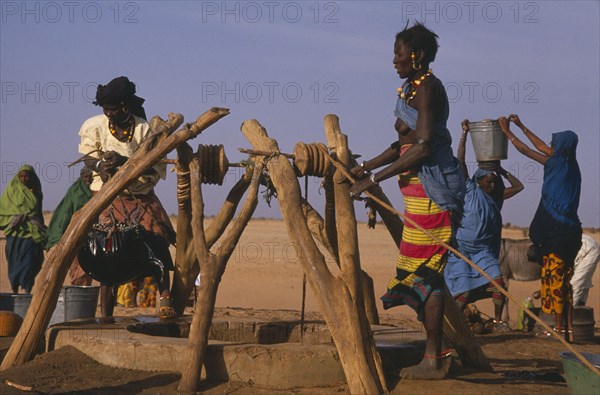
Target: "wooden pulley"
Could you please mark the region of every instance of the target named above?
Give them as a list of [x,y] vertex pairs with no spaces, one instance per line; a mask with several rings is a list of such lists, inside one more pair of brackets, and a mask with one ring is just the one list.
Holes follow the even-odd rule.
[[198,158],[201,165],[202,173],[202,177],[201,182],[204,184],[211,184],[222,185],[226,174],[229,168],[230,164],[226,156],[223,145],[199,145],[197,152]]
[[319,146],[326,149],[328,148],[322,143],[316,143],[308,144],[300,142],[294,146],[294,167],[298,176],[303,176],[307,175],[309,176],[324,177],[329,165],[328,161],[318,148]]

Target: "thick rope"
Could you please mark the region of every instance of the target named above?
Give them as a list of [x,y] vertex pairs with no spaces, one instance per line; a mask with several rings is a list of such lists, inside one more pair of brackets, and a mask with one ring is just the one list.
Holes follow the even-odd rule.
[[[470,260],[457,250],[438,238],[430,232],[426,230],[413,220],[407,217],[383,201],[367,191],[363,192],[380,205],[395,214],[421,231],[432,239],[438,244],[446,248],[465,261],[487,279],[505,296],[520,307],[532,318],[578,357],[582,363],[586,365],[590,370],[600,377],[600,371],[570,344],[564,340],[564,339],[523,304],[511,296],[508,292],[486,273]],[[325,156],[346,178],[352,182],[356,181],[352,175],[348,171],[345,166],[330,156],[326,149],[319,147],[318,148]]]

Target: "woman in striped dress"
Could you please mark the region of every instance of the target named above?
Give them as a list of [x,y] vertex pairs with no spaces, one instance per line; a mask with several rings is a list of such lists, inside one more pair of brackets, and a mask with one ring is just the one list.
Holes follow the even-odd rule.
[[[420,23],[397,34],[394,49],[394,64],[398,74],[405,82],[399,92],[395,113],[398,140],[376,158],[365,162],[351,171],[361,179],[352,185],[351,194],[358,197],[361,192],[376,185],[381,181],[399,175],[399,183],[406,207],[405,215],[446,243],[451,241],[453,228],[460,218],[465,190],[464,181],[458,160],[453,156],[450,133],[446,127],[449,111],[448,99],[442,82],[433,75],[428,66],[435,58],[438,49],[437,36]],[[395,277],[389,281],[387,293],[381,298],[385,309],[400,305],[407,305],[415,310],[427,333],[425,356],[420,365],[403,369],[401,377],[409,379],[441,379],[445,377],[449,365],[445,363],[449,354],[442,349],[442,328],[444,309],[444,286],[443,271],[446,260],[447,250],[406,220],[400,245]],[[370,171],[386,165],[377,174]]]

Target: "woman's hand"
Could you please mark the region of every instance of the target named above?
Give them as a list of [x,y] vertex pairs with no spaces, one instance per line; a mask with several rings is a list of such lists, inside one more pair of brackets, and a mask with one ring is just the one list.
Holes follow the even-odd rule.
[[467,134],[469,131],[469,121],[470,120],[466,119],[462,121],[461,124],[463,132],[463,134]]
[[505,117],[501,117],[497,119],[501,128],[505,135],[506,133],[507,135],[507,131],[509,131],[509,119],[508,119]]
[[508,120],[512,122],[517,126],[521,128],[523,125],[518,115],[516,114],[511,114],[508,116]]
[[108,151],[104,156],[105,169],[110,173],[114,173],[118,167],[122,166],[127,160],[127,157],[121,155],[114,151]]
[[99,160],[96,164],[94,168],[100,176],[102,182],[107,182],[111,176],[113,173],[114,175],[114,170],[111,170],[105,160]]
[[351,169],[350,171],[353,176],[358,179],[361,179],[369,175],[369,172],[365,170],[364,166],[358,165]]
[[350,191],[350,196],[355,199],[359,198],[362,192],[378,184],[372,182],[371,178],[364,178],[357,181],[351,186]]
[[8,226],[9,229],[16,229],[23,223],[26,218],[26,215],[22,214],[17,214],[13,216]]

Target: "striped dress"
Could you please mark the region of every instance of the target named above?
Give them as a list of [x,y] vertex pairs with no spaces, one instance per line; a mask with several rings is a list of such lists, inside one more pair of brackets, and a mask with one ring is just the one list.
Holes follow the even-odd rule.
[[[405,222],[396,267],[396,276],[389,281],[387,293],[381,297],[385,309],[404,304],[409,306],[418,312],[424,303],[431,294],[443,294],[444,286],[443,272],[447,256],[447,249],[439,245],[435,241],[408,222]],[[399,175],[399,184],[405,204],[405,216],[411,219],[440,239],[447,243],[451,241],[452,232],[449,212],[441,210],[427,195],[417,175],[413,173]]]

